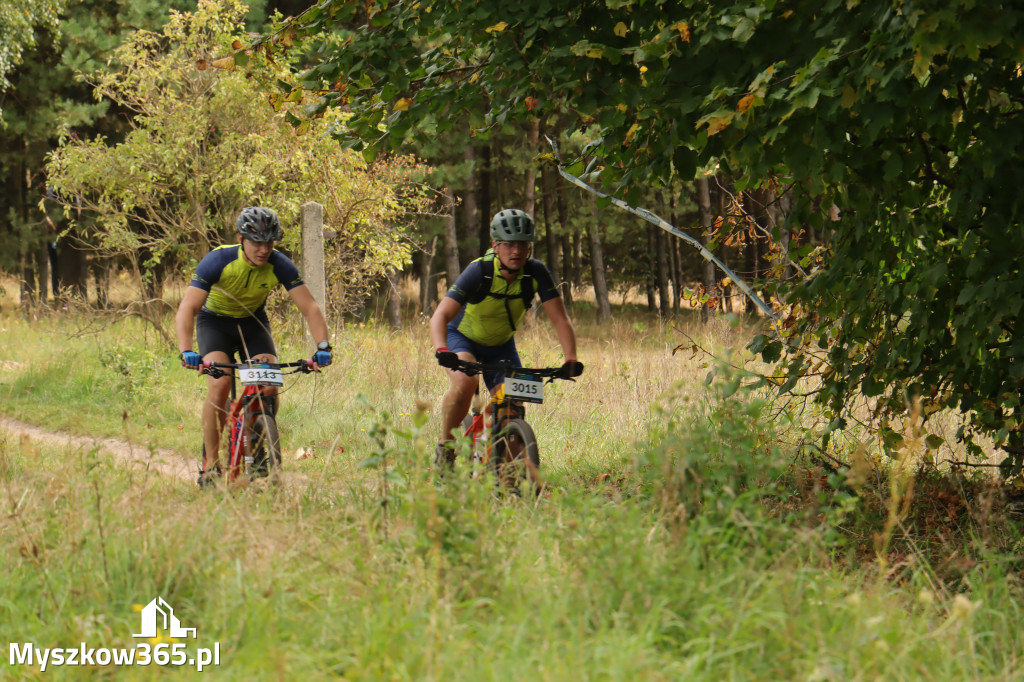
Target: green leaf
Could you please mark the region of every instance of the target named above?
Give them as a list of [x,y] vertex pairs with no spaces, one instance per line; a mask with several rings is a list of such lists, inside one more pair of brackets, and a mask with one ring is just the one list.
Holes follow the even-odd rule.
[[742,18],[737,24],[732,34],[733,40],[746,43],[754,34],[754,22],[747,18]]
[[768,340],[767,336],[763,334],[757,334],[747,345],[747,349],[756,354],[761,352],[764,348]]
[[780,341],[773,341],[764,346],[761,355],[763,362],[771,364],[777,362],[781,356],[783,346]]

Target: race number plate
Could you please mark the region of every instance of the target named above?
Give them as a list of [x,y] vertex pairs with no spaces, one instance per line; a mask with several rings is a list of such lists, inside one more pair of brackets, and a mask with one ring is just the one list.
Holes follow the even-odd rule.
[[504,383],[505,392],[506,396],[524,402],[539,403],[543,403],[543,382],[523,377],[510,378],[506,377]]
[[248,368],[239,368],[239,379],[241,384],[246,385],[258,385],[283,386],[283,375],[280,369],[255,366]]

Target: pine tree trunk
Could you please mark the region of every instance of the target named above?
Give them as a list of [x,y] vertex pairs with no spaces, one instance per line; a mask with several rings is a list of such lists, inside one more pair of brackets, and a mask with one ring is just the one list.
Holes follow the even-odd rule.
[[[526,171],[525,177],[524,200],[523,210],[527,212],[531,217],[536,217],[536,186],[537,174],[535,165],[531,162]],[[529,155],[531,158],[536,154],[538,147],[540,127],[540,118],[534,118],[531,123],[528,138],[528,145]]]
[[431,240],[425,252],[419,254],[420,260],[419,276],[420,280],[420,310],[424,316],[429,317],[433,312],[434,306],[437,301],[437,288],[433,276],[433,264],[437,240],[436,235]]
[[660,313],[662,317],[667,318],[671,315],[672,307],[669,285],[669,260],[668,256],[669,242],[669,235],[662,229],[656,227],[657,276],[660,305]]
[[644,277],[644,281],[648,312],[652,313],[656,311],[655,285],[653,277],[648,274],[654,272],[654,264],[656,260],[656,246],[655,233],[656,227],[649,224],[647,226],[647,254],[646,263],[648,276]]
[[[672,309],[674,314],[678,316],[680,312],[680,307],[682,278],[680,257],[678,249],[678,244],[679,240],[672,235],[669,240],[669,250],[673,297]],[[670,192],[670,221],[673,226],[678,227],[678,216],[676,210],[677,206],[674,192]]]
[[597,197],[591,194],[591,211],[592,217],[589,226],[591,253],[591,262],[594,288],[597,305],[597,319],[600,324],[605,324],[611,321],[610,301],[603,259],[603,254]]
[[573,257],[572,238],[568,226],[568,208],[565,193],[566,185],[558,175],[554,181],[556,186],[555,195],[559,219],[563,232],[561,240],[561,261],[563,281],[561,288],[564,305],[570,310],[573,304],[573,293],[572,288],[577,278],[577,271]]
[[[707,176],[696,179],[697,199],[703,232],[702,237],[702,243],[706,246],[710,245],[711,237],[712,221],[711,200]],[[716,271],[714,263],[706,260],[702,272],[702,281],[705,288],[710,293],[714,287]],[[702,317],[706,322],[710,317],[710,310],[705,305],[702,309]]]
[[[477,202],[478,187],[478,179],[476,151],[472,144],[466,143],[464,150],[464,158],[469,168],[469,172],[467,180],[467,188],[464,195],[463,204],[464,227],[463,234],[470,240],[481,232],[481,223]],[[476,257],[472,254],[464,254],[462,265],[466,265]],[[471,240],[463,243],[471,244]]]
[[788,191],[772,202],[771,214],[774,225],[780,227],[780,257],[785,264],[783,275],[783,280],[790,280],[795,274],[794,269],[790,262],[789,256],[790,252],[792,235],[791,230],[787,223],[787,219],[791,207],[790,203],[791,197]]
[[562,257],[561,258],[564,268],[563,279],[560,285],[560,290],[563,298],[563,302],[567,310],[571,309],[573,304],[573,298],[572,283],[574,275],[572,268],[572,247],[570,235],[566,233],[561,236],[560,243]]
[[480,148],[478,173],[479,177],[479,209],[483,218],[479,222],[479,247],[478,254],[483,255],[490,247],[490,222],[495,212],[492,207],[491,196],[491,173],[492,156],[490,144]]
[[396,331],[402,328],[401,313],[400,276],[397,269],[391,267],[387,274],[387,301],[386,312],[389,324],[392,331]]
[[578,287],[583,287],[583,257],[582,253],[583,247],[583,236],[579,231],[573,232],[572,246],[573,276],[573,286]]
[[461,271],[459,256],[457,228],[455,214],[455,198],[451,188],[445,188],[444,192],[447,206],[447,214],[445,218],[445,229],[443,237],[443,244],[446,272],[446,281],[449,288],[454,284]]
[[545,226],[545,236],[546,264],[556,285],[561,282],[561,272],[558,244],[555,232],[555,222],[552,214],[554,185],[553,178],[554,173],[549,164],[545,164],[542,169],[542,204]]

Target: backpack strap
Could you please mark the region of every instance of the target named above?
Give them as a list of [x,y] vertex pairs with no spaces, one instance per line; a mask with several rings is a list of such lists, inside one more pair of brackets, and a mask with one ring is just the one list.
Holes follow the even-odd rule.
[[[505,298],[501,296],[495,295],[491,292],[494,276],[494,261],[496,257],[494,253],[490,252],[482,258],[482,264],[483,275],[477,290],[467,297],[467,303],[478,304],[490,295],[496,298]],[[519,295],[522,299],[527,310],[532,306],[532,302],[536,289],[536,283],[533,275],[532,258],[524,264],[521,281],[521,290]]]
[[479,286],[476,291],[467,296],[467,303],[478,304],[482,302],[490,293],[493,282],[493,276],[495,254],[492,251],[483,257],[482,262],[482,269],[483,275]]

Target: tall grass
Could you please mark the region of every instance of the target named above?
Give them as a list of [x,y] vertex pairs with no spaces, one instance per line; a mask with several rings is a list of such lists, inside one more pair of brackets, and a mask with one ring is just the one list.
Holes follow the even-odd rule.
[[[220,642],[223,658],[214,674],[223,679],[713,679],[717,680],[1018,679],[1022,670],[1020,578],[995,561],[980,561],[957,586],[940,585],[928,564],[908,562],[898,576],[842,560],[816,514],[835,514],[830,505],[798,506],[778,423],[755,396],[717,401],[703,383],[709,369],[689,353],[672,354],[681,330],[636,317],[603,330],[580,321],[580,356],[588,368],[579,382],[556,384],[545,404],[530,408],[550,488],[538,501],[496,496],[486,482],[458,475],[437,486],[428,467],[437,430],[436,407],[445,386],[421,324],[400,332],[351,324],[334,339],[336,363],[320,377],[299,377],[285,395],[281,420],[292,483],[279,489],[209,493],[142,468],[119,465],[98,447],[52,447],[0,431],[0,595],[0,628],[8,641],[50,646],[133,646],[141,605],[161,595],[187,627],[198,627],[198,647]],[[201,381],[136,323],[124,322],[90,337],[68,336],[76,321],[52,317],[32,325],[4,316],[0,382],[4,415],[82,434],[131,438],[138,443],[196,454]],[[560,363],[556,340],[540,322],[520,337],[524,362]],[[741,331],[683,322],[683,332],[713,351],[740,345]],[[278,336],[285,359],[307,354],[302,334],[282,328]],[[46,678],[107,677],[114,671],[51,668]],[[117,671],[131,680],[191,672],[151,667]],[[34,676],[27,668],[0,668],[2,677]]]

